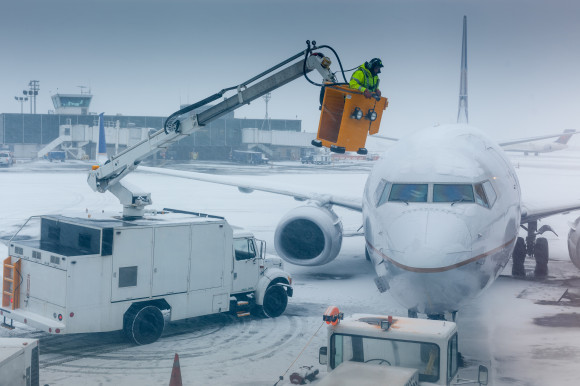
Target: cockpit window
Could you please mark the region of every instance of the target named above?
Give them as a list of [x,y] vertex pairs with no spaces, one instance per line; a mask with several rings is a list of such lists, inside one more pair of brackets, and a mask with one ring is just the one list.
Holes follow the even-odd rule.
[[478,204],[486,208],[489,208],[489,204],[482,184],[480,183],[479,183],[474,185],[475,201]]
[[473,188],[471,184],[434,184],[433,189],[433,202],[474,202],[474,197]]
[[389,197],[389,201],[394,202],[392,201],[405,202],[407,203],[412,202],[427,202],[428,184],[392,184]]
[[493,206],[496,200],[497,196],[495,190],[494,191],[492,184],[488,181],[486,181],[482,184],[489,202],[489,207]]
[[377,207],[385,203],[387,200],[391,185],[390,183],[383,179],[383,181],[382,179],[377,187],[377,189],[375,195],[375,199],[377,203],[376,205]]

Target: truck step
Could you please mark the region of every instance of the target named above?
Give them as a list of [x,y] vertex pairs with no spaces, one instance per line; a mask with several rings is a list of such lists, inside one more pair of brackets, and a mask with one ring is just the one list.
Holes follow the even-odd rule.
[[4,322],[0,324],[0,326],[8,329],[11,330],[15,329],[16,328],[12,325],[10,325]]
[[237,313],[237,317],[241,317],[250,316],[250,312],[246,311],[238,311]]
[[249,302],[247,301],[238,301],[237,304],[238,307],[242,307],[250,305],[249,304]]

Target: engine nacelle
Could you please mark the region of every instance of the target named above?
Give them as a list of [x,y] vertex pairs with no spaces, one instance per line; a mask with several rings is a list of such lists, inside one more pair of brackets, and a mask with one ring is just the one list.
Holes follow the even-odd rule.
[[330,209],[316,205],[308,205],[293,209],[282,218],[275,231],[275,247],[278,255],[291,264],[306,266],[314,266],[326,264],[335,259],[341,248],[343,231],[341,222],[337,215]]
[[571,260],[576,267],[580,269],[580,217],[575,220],[575,221],[572,225],[568,235],[568,245],[569,255]]

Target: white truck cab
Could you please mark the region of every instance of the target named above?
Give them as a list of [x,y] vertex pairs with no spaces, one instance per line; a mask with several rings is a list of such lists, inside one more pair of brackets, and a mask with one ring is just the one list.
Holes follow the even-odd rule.
[[[458,383],[458,337],[456,324],[452,322],[412,318],[364,314],[356,314],[351,317],[341,321],[342,316],[337,307],[329,307],[324,318],[328,324],[328,345],[319,349],[319,363],[327,365],[328,375],[320,381],[317,385],[399,385],[403,386],[420,385],[452,385]],[[480,366],[480,384],[487,384],[487,368]]]
[[165,210],[129,221],[125,218],[103,214],[74,217],[59,215],[36,216],[30,219],[10,241],[9,250],[10,256],[4,260],[3,295],[0,311],[4,327],[12,327],[13,320],[50,333],[58,334],[115,331],[122,329],[130,340],[137,344],[152,343],[162,335],[165,322],[228,311],[242,317],[254,312],[267,317],[276,317],[282,314],[292,293],[292,277],[284,271],[280,260],[265,258],[265,243],[255,239],[251,233],[238,228],[233,229],[222,217],[179,211]]

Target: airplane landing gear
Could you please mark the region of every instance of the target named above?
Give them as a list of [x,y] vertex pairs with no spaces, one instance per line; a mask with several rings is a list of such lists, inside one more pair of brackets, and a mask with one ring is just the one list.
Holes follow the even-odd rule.
[[526,230],[528,234],[526,238],[518,237],[512,255],[512,276],[525,276],[525,272],[524,263],[526,256],[533,256],[536,261],[536,266],[534,272],[535,277],[543,277],[547,276],[548,271],[549,251],[547,239],[543,237],[536,237],[548,231],[553,233],[557,236],[556,232],[548,225],[544,225],[538,229],[536,220],[528,223],[526,227],[522,225],[522,228]]

